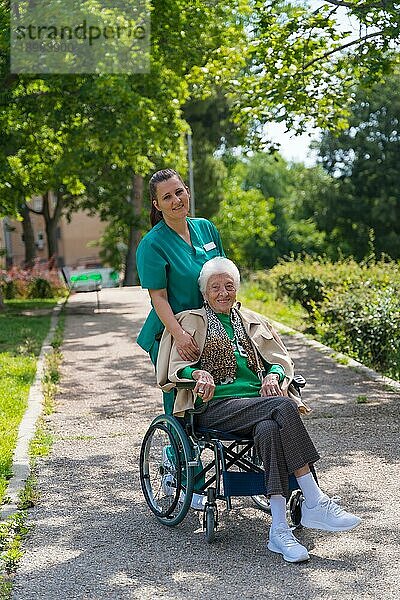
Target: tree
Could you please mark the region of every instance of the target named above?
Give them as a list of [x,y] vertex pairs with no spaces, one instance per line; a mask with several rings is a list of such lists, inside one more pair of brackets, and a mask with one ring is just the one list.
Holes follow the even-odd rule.
[[[365,88],[378,81],[391,69],[396,61],[394,50],[400,39],[399,2],[372,0],[325,0],[318,9],[312,8],[308,3],[282,0],[255,0],[247,29],[249,33],[248,67],[241,77],[232,82],[231,93],[236,121],[244,127],[248,126],[255,139],[272,146],[265,138],[264,125],[270,121],[286,122],[287,128],[301,132],[307,124],[338,131],[345,129],[350,107],[354,99],[354,86],[360,82]],[[354,31],[344,31],[336,19],[340,8],[359,23],[359,35],[354,36]]]
[[[254,258],[260,265],[269,267],[275,264],[280,257],[301,253],[318,254],[324,251],[324,234],[318,230],[316,224],[309,214],[305,214],[303,206],[312,193],[311,180],[315,184],[318,177],[314,169],[308,169],[301,164],[288,164],[279,153],[272,154],[260,152],[241,160],[242,187],[246,190],[259,190],[271,206],[273,230],[271,234],[270,243],[254,249]],[[319,169],[318,174],[323,175],[323,170]]]
[[[0,96],[0,131],[5,142],[0,153],[0,163],[4,168],[0,182],[1,212],[11,214],[20,212],[24,202],[34,194],[41,194],[45,199],[43,208],[50,253],[56,249],[53,244],[55,227],[60,216],[80,208],[98,212],[107,220],[117,213],[126,216],[126,222],[135,224],[140,200],[136,198],[136,212],[128,202],[134,176],[143,176],[161,160],[180,164],[184,154],[183,135],[187,127],[182,115],[182,107],[191,94],[206,96],[211,93],[207,85],[202,85],[204,74],[211,71],[231,73],[237,59],[242,62],[240,40],[244,40],[243,29],[235,11],[236,2],[205,2],[187,3],[180,0],[158,1],[152,2],[152,69],[150,74],[130,75],[11,76],[7,70],[8,16],[4,9],[0,14],[1,55],[0,60],[0,80],[4,84]],[[47,209],[46,198],[51,190],[56,200],[53,214]]]
[[[245,137],[255,145],[263,138],[263,125],[270,120],[284,120],[299,131],[310,121],[332,128],[343,129],[349,114],[348,99],[354,100],[352,87],[357,80],[365,85],[380,78],[393,64],[392,43],[399,37],[398,4],[390,1],[327,1],[318,11],[296,2],[249,0],[198,1],[189,3],[184,0],[152,0],[152,69],[150,74],[130,75],[15,75],[8,73],[9,43],[8,1],[0,0],[0,119],[1,147],[0,211],[6,214],[18,214],[31,195],[54,192],[57,201],[54,214],[48,213],[47,224],[51,241],[57,216],[82,208],[99,213],[106,220],[122,212],[127,227],[138,218],[127,199],[131,195],[133,175],[144,176],[151,170],[166,163],[184,164],[183,136],[187,128],[185,116],[200,133],[196,177],[200,208],[210,215],[221,196],[221,182],[226,172],[211,153],[215,150],[215,140],[227,140],[234,132],[229,115],[233,115],[240,145]],[[335,15],[340,5],[358,18],[362,32],[357,41],[350,40],[337,26]],[[211,127],[203,125],[216,107],[218,115]],[[186,115],[182,112],[189,101],[194,103]],[[211,172],[208,182],[204,172]]]
[[221,89],[215,88],[211,96],[204,100],[192,99],[184,106],[184,116],[191,128],[193,135],[194,181],[196,204],[196,214],[209,218],[218,212],[218,208],[224,194],[224,183],[227,176],[227,170],[224,163],[215,153],[223,156],[232,148],[239,146],[245,142],[245,135],[236,128],[232,118],[230,107],[226,96]]
[[32,267],[34,263],[36,256],[36,248],[34,236],[34,232],[33,228],[29,209],[26,203],[22,207],[21,211],[22,215],[22,226],[24,243],[25,251],[25,259],[24,263],[27,268]]
[[386,253],[395,258],[400,258],[400,174],[398,166],[398,159],[400,152],[400,73],[387,78],[384,84],[374,86],[370,91],[360,87],[357,92],[348,127],[340,136],[334,137],[330,132],[325,132],[319,145],[319,151],[321,164],[334,181],[330,194],[325,194],[316,201],[317,220],[319,228],[325,230],[331,238],[332,244],[338,248],[345,254],[351,254],[360,260],[368,254],[372,241],[376,254]]
[[260,257],[267,246],[273,246],[272,236],[275,230],[273,223],[272,199],[266,199],[260,191],[255,189],[244,190],[242,186],[243,176],[243,164],[239,163],[232,168],[225,183],[224,198],[221,203],[218,212],[213,219],[221,234],[226,254],[242,268],[256,268],[261,266]]

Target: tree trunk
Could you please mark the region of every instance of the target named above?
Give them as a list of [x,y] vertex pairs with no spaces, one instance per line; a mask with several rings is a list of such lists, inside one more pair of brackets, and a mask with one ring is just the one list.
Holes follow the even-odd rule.
[[43,215],[45,220],[45,224],[49,262],[49,267],[53,268],[57,266],[58,258],[58,250],[57,229],[64,205],[64,198],[60,195],[56,195],[56,203],[52,216],[50,209],[50,192],[46,192],[43,198]]
[[134,174],[133,179],[133,183],[131,195],[131,201],[133,208],[133,212],[135,217],[130,228],[128,247],[125,264],[125,269],[123,286],[130,286],[139,284],[136,261],[136,253],[137,247],[141,238],[141,232],[138,226],[139,225],[143,204],[144,181],[142,176]]
[[36,250],[34,232],[31,219],[30,212],[28,207],[25,202],[22,209],[22,216],[23,220],[22,223],[23,235],[25,251],[25,262],[24,260],[25,267],[32,267],[34,263],[36,256]]

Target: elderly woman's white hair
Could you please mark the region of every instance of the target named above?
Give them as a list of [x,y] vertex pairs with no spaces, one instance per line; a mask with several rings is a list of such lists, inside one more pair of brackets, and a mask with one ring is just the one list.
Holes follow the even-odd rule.
[[214,275],[227,274],[233,279],[236,290],[239,290],[240,280],[240,274],[238,269],[232,261],[224,257],[215,257],[206,262],[201,269],[198,282],[201,293],[204,295],[209,278]]

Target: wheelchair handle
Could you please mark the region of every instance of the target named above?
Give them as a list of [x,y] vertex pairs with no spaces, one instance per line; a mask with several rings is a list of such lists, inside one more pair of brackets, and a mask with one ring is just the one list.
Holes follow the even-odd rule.
[[295,386],[296,387],[301,388],[305,387],[306,383],[306,382],[305,378],[301,375],[299,374],[294,376],[292,382]]

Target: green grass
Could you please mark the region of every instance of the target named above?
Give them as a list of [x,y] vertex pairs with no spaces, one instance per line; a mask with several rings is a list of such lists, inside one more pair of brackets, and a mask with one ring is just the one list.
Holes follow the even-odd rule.
[[356,403],[359,404],[364,404],[368,402],[368,397],[365,395],[358,395],[356,399]]
[[334,353],[330,355],[333,360],[339,364],[346,365],[348,365],[349,364],[350,358],[346,356],[342,356],[335,353]]
[[0,502],[2,501],[8,480],[11,475],[12,456],[16,441],[19,425],[26,408],[29,390],[34,378],[36,370],[36,361],[43,341],[49,331],[51,318],[51,310],[56,302],[52,300],[11,300],[6,302],[6,310],[0,313]]
[[21,544],[21,539],[28,532],[29,528],[26,524],[26,514],[22,511],[10,517],[4,522],[0,523],[0,549],[1,569],[2,573],[0,576],[0,599],[10,598],[11,594],[12,583],[8,576],[14,571],[22,555]]
[[[52,447],[53,439],[47,425],[46,416],[52,412],[54,405],[54,398],[60,377],[59,368],[62,358],[59,348],[62,342],[66,315],[61,311],[52,342],[53,351],[45,356],[44,373],[42,387],[44,400],[43,413],[37,424],[35,435],[29,449],[31,472],[23,490],[20,494],[17,512],[0,525],[0,600],[10,600],[12,595],[12,585],[13,575],[22,556],[22,540],[29,528],[26,524],[26,511],[37,502],[39,495],[37,484],[35,467],[38,459],[47,455]],[[16,335],[8,341],[8,351],[0,354],[0,361],[3,360],[5,369],[0,367],[0,373],[5,370],[25,401],[21,402],[19,411],[15,411],[15,401],[11,403],[11,413],[20,415],[15,421],[13,441],[7,443],[4,436],[4,445],[12,452],[20,418],[24,412],[30,384],[34,377],[37,355],[27,356],[27,344],[21,343],[21,335]],[[29,332],[31,338],[30,347],[40,347],[50,325],[50,310],[55,303],[47,301],[41,302],[34,301],[30,302],[11,302],[6,314],[0,314],[0,326],[8,318],[13,323],[12,319],[24,317],[31,320],[23,325]],[[5,395],[3,389],[0,393],[0,419],[10,411],[3,410],[1,402]],[[7,482],[3,472],[1,492],[4,496],[4,488]],[[0,441],[1,456],[3,456],[3,435]],[[6,464],[6,469],[10,470],[11,456]],[[19,364],[21,360],[30,360],[29,364],[25,362]],[[18,385],[22,379],[24,386]],[[38,327],[37,318],[41,319]]]
[[298,331],[305,331],[307,326],[306,319],[307,314],[304,308],[298,302],[290,302],[276,298],[273,292],[269,292],[261,289],[257,284],[249,282],[244,282],[241,286],[238,298],[243,305],[245,307],[258,312],[271,319],[279,322]]

